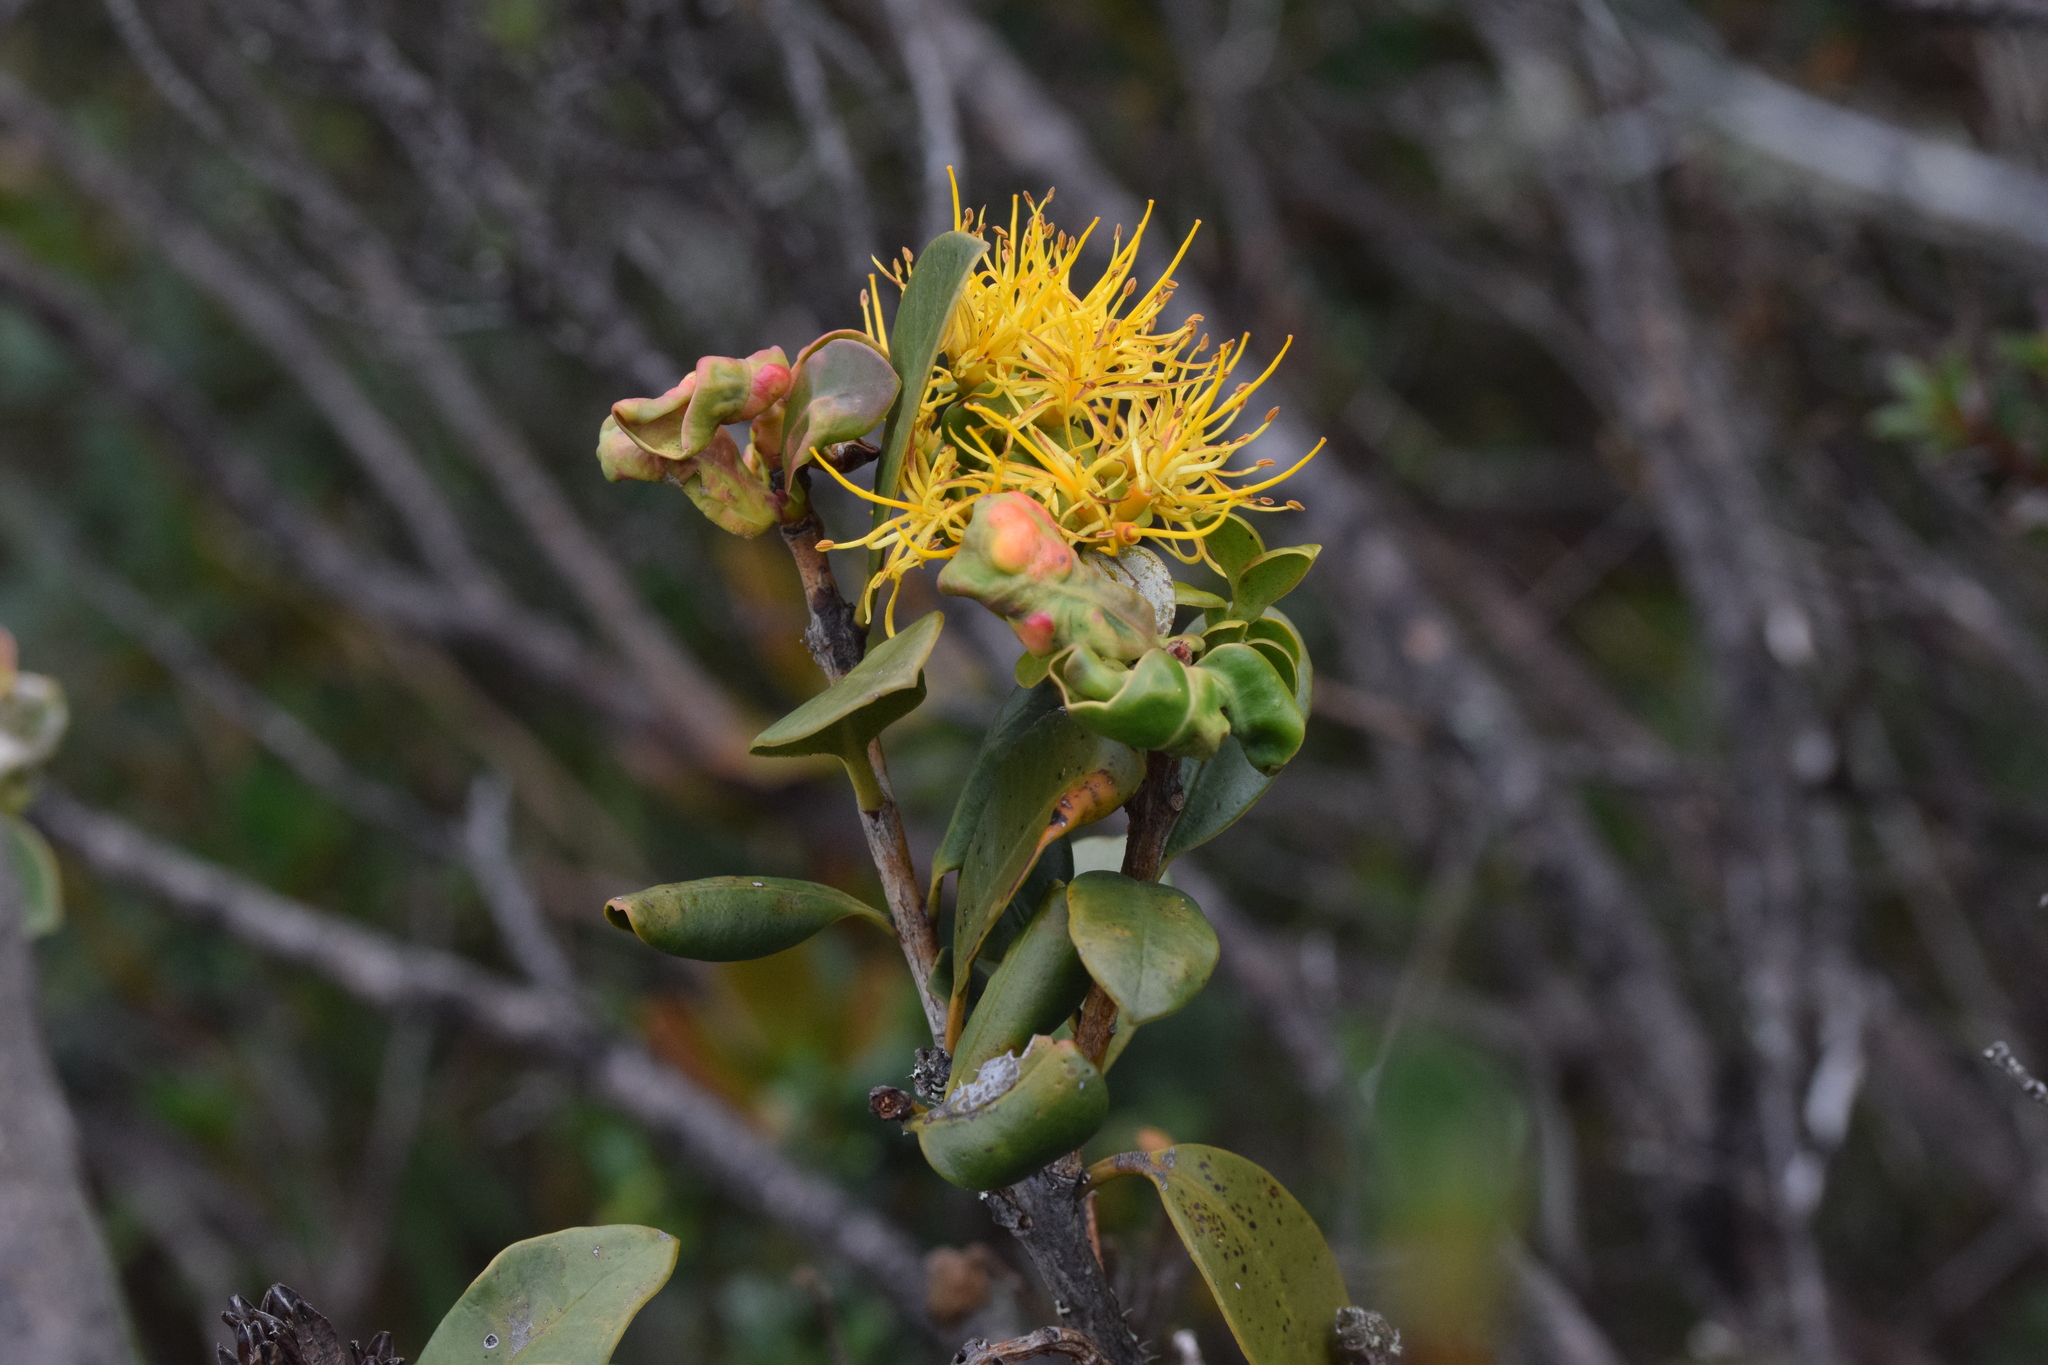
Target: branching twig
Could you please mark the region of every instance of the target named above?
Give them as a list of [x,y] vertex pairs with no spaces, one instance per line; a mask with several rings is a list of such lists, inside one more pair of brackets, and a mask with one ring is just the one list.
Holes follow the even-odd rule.
[[998,1343],[977,1339],[968,1341],[952,1359],[952,1365],[1020,1365],[1049,1356],[1063,1357],[1079,1365],[1115,1365],[1086,1334],[1068,1328],[1048,1326],[1021,1337]]
[[[928,982],[937,954],[935,935],[921,896],[899,808],[895,802],[879,737],[870,743],[867,754],[884,797],[879,810],[860,812],[864,833],[888,902],[890,913],[935,1043],[945,1040],[947,1003],[933,992]],[[830,682],[838,682],[865,654],[866,643],[853,609],[840,591],[827,555],[817,547],[823,527],[814,514],[782,531],[802,580],[809,618],[804,638],[813,659]]]
[[433,1012],[479,1030],[508,1047],[558,1065],[596,1097],[682,1143],[707,1182],[756,1208],[814,1246],[829,1249],[877,1285],[906,1319],[929,1331],[923,1258],[909,1238],[823,1179],[795,1167],[719,1101],[635,1042],[599,1029],[576,1003],[553,991],[514,984],[443,950],[402,945],[377,932],[290,900],[161,842],[54,789],[46,789],[32,814],[43,829],[101,875],[152,893],[190,920],[219,929],[264,954],[306,967],[381,1010]]

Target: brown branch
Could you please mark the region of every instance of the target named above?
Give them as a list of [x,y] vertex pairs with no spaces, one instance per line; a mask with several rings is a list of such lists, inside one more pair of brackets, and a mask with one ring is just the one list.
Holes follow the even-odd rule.
[[[878,810],[860,812],[863,831],[887,899],[890,913],[935,1043],[946,1039],[947,1002],[931,991],[930,974],[938,952],[933,926],[927,915],[899,809],[894,798],[879,737],[868,745],[868,758],[884,797]],[[830,682],[836,683],[865,656],[866,641],[852,607],[840,591],[828,558],[818,547],[823,528],[815,514],[783,529],[783,537],[799,570],[809,615],[804,640],[815,662]]]
[[1070,1154],[1025,1180],[982,1196],[982,1202],[996,1222],[1012,1233],[1023,1246],[1062,1319],[1071,1322],[1096,1343],[1109,1365],[1141,1365],[1140,1345],[1125,1318],[1090,1236],[1085,1204],[1087,1185],[1078,1154]]
[[[1123,875],[1146,883],[1158,879],[1167,842],[1186,801],[1181,780],[1181,759],[1159,751],[1146,754],[1146,776],[1124,808],[1129,818],[1122,868]],[[1097,983],[1090,987],[1073,1034],[1078,1049],[1100,1066],[1115,1033],[1118,1006]]]
[[1115,1365],[1114,1361],[1083,1333],[1065,1327],[1045,1327],[1021,1337],[998,1343],[977,1339],[968,1341],[952,1359],[952,1365],[1019,1365],[1051,1356],[1061,1356],[1080,1365]]
[[806,1243],[830,1250],[871,1280],[907,1319],[929,1333],[923,1258],[908,1237],[828,1182],[791,1164],[722,1103],[638,1044],[601,1028],[574,1001],[559,992],[509,982],[447,951],[398,943],[385,935],[271,892],[226,869],[193,857],[54,789],[47,788],[31,814],[38,824],[101,876],[148,892],[191,921],[220,930],[264,954],[310,969],[373,1006],[395,1012],[428,1012],[478,1030],[499,1043],[561,1068],[595,1097],[680,1142],[705,1180],[787,1228]]

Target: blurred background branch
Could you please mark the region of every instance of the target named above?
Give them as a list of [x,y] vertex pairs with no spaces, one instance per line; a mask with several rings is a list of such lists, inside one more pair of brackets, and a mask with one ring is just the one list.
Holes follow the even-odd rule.
[[[42,1031],[79,1125],[79,1154],[146,1360],[200,1359],[221,1298],[284,1278],[347,1322],[393,1326],[408,1356],[486,1256],[514,1238],[579,1222],[653,1222],[684,1244],[681,1273],[632,1329],[619,1361],[934,1361],[1053,1318],[1001,1261],[989,1216],[865,1113],[869,1087],[904,1084],[922,1015],[887,947],[839,930],[767,962],[694,967],[632,951],[597,909],[632,886],[758,867],[880,897],[831,773],[746,759],[756,724],[815,691],[802,586],[781,545],[713,536],[669,489],[605,484],[589,451],[610,402],[671,388],[698,355],[790,346],[854,320],[873,268],[951,224],[952,192],[1006,226],[1012,194],[1045,195],[1072,232],[1100,217],[1080,277],[1146,214],[1149,270],[1199,221],[1172,307],[1269,358],[1292,336],[1262,459],[1331,444],[1292,482],[1288,537],[1326,547],[1293,612],[1320,667],[1313,746],[1247,819],[1172,874],[1213,912],[1227,987],[1136,1036],[1103,1143],[1223,1142],[1271,1167],[1333,1233],[1356,1301],[1382,1306],[1419,1362],[2016,1362],[2048,1354],[2048,1118],[1981,1054],[2048,1055],[2048,726],[2048,272],[2048,35],[2031,3],[1721,4],[1296,0],[435,0],[43,0],[0,12],[0,618],[71,692],[76,725],[35,816],[63,851],[71,922],[35,947]],[[929,704],[890,736],[888,771],[920,867],[1015,661],[1009,633],[951,602]],[[1105,1192],[1096,1211],[1105,1264],[1160,1354],[1227,1362],[1230,1339],[1145,1203]],[[827,534],[847,534],[865,510],[819,488]]]

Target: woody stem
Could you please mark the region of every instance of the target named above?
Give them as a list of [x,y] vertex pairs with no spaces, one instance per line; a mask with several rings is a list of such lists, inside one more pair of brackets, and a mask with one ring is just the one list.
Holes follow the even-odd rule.
[[[911,971],[935,1042],[944,1042],[947,1004],[932,993],[929,981],[937,950],[934,932],[925,911],[899,808],[895,802],[880,739],[870,742],[867,753],[883,798],[877,810],[860,812],[863,831],[882,885],[895,931]],[[864,657],[867,642],[851,605],[844,598],[825,552],[818,547],[824,528],[814,513],[781,529],[800,575],[810,619],[803,638],[813,658],[830,682],[836,683]]]
[[[1129,819],[1122,873],[1138,881],[1157,881],[1170,833],[1186,802],[1180,777],[1181,760],[1155,750],[1147,755],[1146,775],[1140,788],[1124,806]],[[1092,985],[1084,1002],[1075,1035],[1076,1045],[1099,1067],[1116,1030],[1116,1004],[1099,985]]]

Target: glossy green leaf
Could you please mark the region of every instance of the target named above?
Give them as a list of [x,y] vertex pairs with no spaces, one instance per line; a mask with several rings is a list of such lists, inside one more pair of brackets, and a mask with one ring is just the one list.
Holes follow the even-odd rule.
[[943,626],[943,614],[934,611],[874,649],[839,681],[757,736],[749,751],[761,756],[835,755],[847,766],[863,810],[880,810],[882,797],[866,755],[866,745],[892,723],[916,708],[926,696],[922,671]]
[[1244,642],[1245,646],[1255,649],[1274,671],[1283,689],[1290,693],[1295,690],[1298,677],[1296,662],[1281,645],[1268,639],[1250,638]]
[[1247,761],[1255,768],[1271,776],[1298,752],[1305,736],[1305,720],[1293,689],[1261,650],[1242,644],[1225,644],[1207,652],[1199,671],[1217,680],[1229,721],[1230,734],[1241,743]]
[[1228,602],[1218,595],[1177,580],[1172,584],[1175,605],[1196,607],[1204,610],[1223,611],[1228,609]]
[[609,1365],[612,1353],[634,1316],[671,1276],[680,1246],[674,1237],[657,1229],[630,1225],[573,1228],[510,1245],[495,1257],[443,1319],[421,1355],[417,1365]]
[[1204,543],[1210,555],[1222,569],[1234,590],[1238,576],[1244,568],[1265,552],[1265,546],[1257,530],[1243,518],[1227,514],[1205,539]]
[[[883,448],[876,466],[874,490],[885,497],[895,495],[912,431],[947,325],[974,266],[987,251],[987,242],[970,234],[952,230],[933,239],[918,258],[906,285],[889,334],[890,361],[902,385],[890,410]],[[880,567],[881,550],[870,550],[868,573],[871,577]],[[892,514],[889,508],[876,506],[873,525],[879,526]]]
[[[1007,756],[998,766],[963,860],[956,903],[953,945],[957,964],[972,964],[989,931],[1047,844],[1114,811],[1136,790],[1143,777],[1144,759],[1129,747],[1091,732],[1061,709],[1041,715],[1007,750]],[[953,996],[963,1010],[967,972],[956,966]]]
[[1158,750],[1182,756],[1211,757],[1231,728],[1225,714],[1225,697],[1216,679],[1201,666],[1189,667],[1165,648],[1150,650],[1128,671],[1096,656],[1078,644],[1057,658],[1052,675],[1066,697],[1068,713],[1086,727],[1139,750]]
[[63,913],[59,869],[55,854],[37,829],[12,815],[0,814],[0,845],[6,856],[6,863],[0,863],[0,875],[11,873],[22,895],[21,906],[22,925],[24,937],[37,938],[54,931],[61,925]]
[[953,1074],[955,1086],[993,1057],[1022,1050],[1035,1034],[1050,1034],[1079,1007],[1090,986],[1090,978],[1069,937],[1065,887],[1057,884],[1044,895],[1036,913],[1008,949],[988,983],[953,1051]]
[[1321,546],[1312,544],[1274,549],[1249,561],[1235,576],[1232,615],[1247,621],[1256,621],[1268,608],[1294,589],[1305,576],[1319,554]]
[[724,876],[658,886],[611,899],[605,906],[605,918],[618,928],[629,930],[652,947],[670,955],[704,961],[738,961],[766,957],[801,943],[831,924],[851,916],[864,918],[893,934],[893,927],[886,914],[833,887],[796,879]]
[[783,458],[786,481],[808,459],[816,448],[857,439],[874,429],[891,407],[902,385],[888,359],[866,340],[849,334],[829,338],[799,356],[786,406]]
[[1071,1041],[1058,1041],[1042,1036],[1033,1039],[1021,1058],[1009,1052],[983,1063],[972,1078],[952,1091],[944,1104],[915,1117],[906,1127],[917,1136],[928,1163],[949,1182],[974,1190],[997,1189],[1015,1182],[1083,1144],[1100,1128],[1108,1112],[1108,1091],[1100,1073]]
[[1290,619],[1276,609],[1269,608],[1263,616],[1247,625],[1242,642],[1251,643],[1262,640],[1270,642],[1281,648],[1298,664],[1307,654],[1305,644],[1299,632]]
[[[1214,757],[1206,761],[1184,760],[1182,771],[1185,806],[1170,835],[1162,860],[1166,863],[1211,840],[1237,821],[1270,787],[1273,777],[1254,768],[1245,756],[1242,746],[1235,737],[1225,742]],[[1296,708],[1306,717],[1313,689],[1312,664],[1304,651],[1298,658],[1295,682]],[[1291,623],[1274,611],[1255,625],[1285,629],[1299,645]]]
[[1144,1176],[1156,1189],[1176,1230],[1208,1286],[1249,1365],[1323,1365],[1330,1360],[1336,1313],[1350,1302],[1340,1270],[1321,1232],[1300,1204],[1267,1171],[1240,1156],[1212,1147],[1183,1143],[1156,1153],[1131,1152],[1096,1163],[1089,1174],[1097,1183],[1121,1174]]
[[1154,882],[1140,882],[1119,873],[1103,871],[1078,875],[1067,892],[1069,933],[1090,975],[1117,1004],[1126,1025],[1141,1025],[1179,1010],[1204,987],[1219,960],[1217,937],[1193,900],[1180,890]]
[[1020,736],[1048,714],[1061,708],[1059,691],[1050,685],[1017,688],[1010,693],[984,737],[932,862],[932,893],[935,905],[939,884],[946,873],[959,870],[965,860],[969,844],[994,786],[996,774]]
[[976,961],[984,979],[1032,921],[1056,882],[1063,887],[1074,875],[1072,840],[1057,838],[1047,844],[986,936]]

